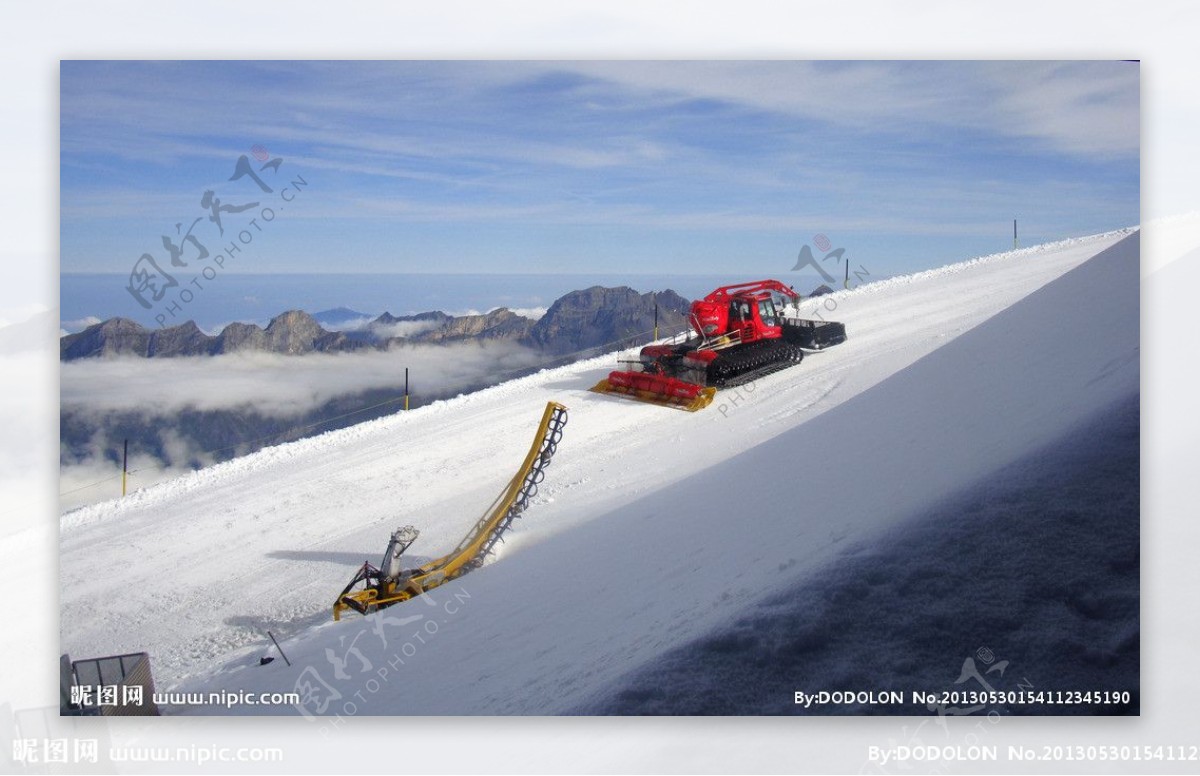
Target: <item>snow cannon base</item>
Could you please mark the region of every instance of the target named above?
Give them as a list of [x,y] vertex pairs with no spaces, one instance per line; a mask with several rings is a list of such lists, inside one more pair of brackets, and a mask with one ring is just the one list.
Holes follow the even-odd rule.
[[714,400],[716,388],[703,386],[662,375],[641,372],[615,371],[592,388],[593,392],[622,395],[637,400],[694,412],[708,406]]

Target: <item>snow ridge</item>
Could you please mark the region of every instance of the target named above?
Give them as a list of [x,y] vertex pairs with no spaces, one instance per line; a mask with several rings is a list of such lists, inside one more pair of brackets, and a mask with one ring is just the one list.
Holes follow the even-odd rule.
[[850,289],[838,290],[819,298],[840,301],[854,296],[876,294],[890,290],[896,287],[944,277],[994,262],[1026,258],[1092,244],[1110,242],[1138,231],[1140,227],[1132,226],[1093,235],[1071,238],[977,257],[931,269],[892,277],[882,280],[865,282]]
[[[519,394],[525,389],[561,377],[610,364],[636,347],[606,354],[564,366],[544,369],[532,374],[467,394],[433,402],[423,407],[293,441],[267,447],[250,454],[206,467],[174,480],[137,490],[127,497],[92,504],[64,513],[59,520],[62,528],[85,525],[119,515],[127,510],[157,505],[170,498],[209,486],[232,474],[249,474],[276,463],[318,451],[324,447],[351,442],[368,434],[401,428],[411,414],[449,413],[476,403]],[[1136,226],[977,257],[932,269],[865,283],[850,289],[839,290],[819,298],[837,301],[887,292],[897,287],[944,277],[994,262],[1021,258],[1114,240],[1137,231]]]
[[[1138,236],[1124,231],[1009,254],[926,272],[921,282],[891,283],[837,309],[850,341],[756,382],[719,392],[713,405],[699,414],[682,412],[587,391],[617,365],[613,354],[542,372],[403,413],[263,450],[115,500],[68,513],[60,518],[62,648],[76,658],[150,650],[159,685],[292,691],[300,671],[330,672],[327,654],[340,655],[368,621],[329,622],[333,598],[364,560],[377,561],[391,530],[408,523],[421,528],[412,563],[453,548],[516,470],[547,400],[567,405],[570,422],[535,504],[516,524],[503,556],[461,580],[472,601],[439,631],[437,651],[422,650],[418,677],[405,676],[405,693],[359,713],[403,713],[417,706],[440,713],[552,713],[757,600],[765,591],[827,563],[839,542],[864,541],[897,513],[863,501],[887,492],[894,504],[916,505],[1022,446],[1053,435],[1069,414],[1136,384]],[[796,456],[842,461],[837,489],[797,477]],[[921,446],[952,433],[951,445],[986,432],[1004,444],[935,458]],[[270,627],[296,665],[258,666]],[[357,643],[373,664],[388,658],[367,643],[379,643],[370,630]],[[1009,311],[1018,304],[1039,317],[1035,327]],[[746,505],[770,496],[769,506],[747,512]],[[754,484],[780,467],[791,474]],[[922,460],[939,461],[932,473],[921,469]],[[535,675],[511,670],[526,663]]]

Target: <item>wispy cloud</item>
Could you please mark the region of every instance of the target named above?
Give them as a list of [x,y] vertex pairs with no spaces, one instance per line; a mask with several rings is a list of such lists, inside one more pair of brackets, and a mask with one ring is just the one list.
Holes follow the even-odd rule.
[[913,132],[940,125],[969,127],[989,134],[1041,141],[1051,148],[1083,155],[1137,155],[1139,148],[1139,67],[1134,63],[1103,61],[1095,62],[709,62],[679,63],[652,69],[635,62],[571,63],[571,69],[666,98],[712,99],[811,120],[888,132]]
[[[138,471],[131,486],[143,487],[215,462],[214,451],[204,449],[191,430],[178,422],[179,413],[188,410],[233,412],[223,427],[244,429],[248,424],[237,420],[242,412],[277,419],[283,428],[299,426],[333,399],[342,399],[339,414],[354,406],[355,396],[376,390],[401,395],[406,367],[419,396],[444,395],[490,383],[543,362],[543,355],[514,343],[488,342],[433,346],[409,346],[380,351],[296,356],[256,353],[170,359],[114,358],[71,361],[61,364],[61,409],[75,429],[85,428],[88,440],[63,447],[60,474],[61,507],[67,509],[119,494],[119,470],[110,452],[121,447],[120,428],[127,435],[131,415],[153,432],[137,441],[129,467]],[[281,441],[233,437],[227,440],[229,446]],[[27,425],[17,418],[14,427]]]
[[542,354],[512,343],[488,342],[433,346],[410,346],[390,350],[292,356],[263,353],[225,354],[220,356],[164,359],[126,358],[88,359],[64,362],[61,371],[61,402],[64,409],[91,413],[124,412],[165,415],[188,408],[202,411],[236,409],[253,411],[266,416],[292,417],[318,408],[335,397],[402,386],[405,367],[426,390],[455,391],[540,363]]
[[[1064,234],[1117,213],[1113,227],[1136,221],[1138,208],[1139,80],[1137,64],[1116,62],[318,62],[64,63],[62,76],[63,268],[96,267],[97,255],[136,256],[142,245],[111,221],[141,218],[150,234],[196,210],[201,188],[222,186],[234,159],[256,142],[284,157],[287,169],[312,175],[320,189],[287,218],[372,225],[339,236],[347,251],[375,257],[388,252],[386,227],[396,227],[410,243],[442,246],[436,253],[490,256],[486,264],[534,272],[542,268],[520,237],[535,231],[550,242],[536,253],[550,257],[605,227],[613,254],[684,255],[694,230],[746,235],[842,228],[868,233],[982,234],[1019,208],[1035,206],[1055,211],[1052,232]],[[315,248],[293,254],[297,272],[319,260]],[[1057,207],[1059,193],[1074,189],[1073,209]],[[471,228],[479,223],[496,225],[486,239]],[[421,256],[409,256],[403,268],[419,266]]]

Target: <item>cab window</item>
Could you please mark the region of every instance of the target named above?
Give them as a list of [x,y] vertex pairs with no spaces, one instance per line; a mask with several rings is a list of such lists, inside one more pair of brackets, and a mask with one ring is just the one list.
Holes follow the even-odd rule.
[[763,324],[766,326],[773,327],[778,325],[775,308],[773,302],[768,299],[759,302],[759,314]]

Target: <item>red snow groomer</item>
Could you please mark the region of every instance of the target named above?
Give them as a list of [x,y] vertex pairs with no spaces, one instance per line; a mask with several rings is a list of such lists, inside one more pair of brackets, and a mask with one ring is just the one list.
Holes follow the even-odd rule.
[[782,316],[774,301],[777,296],[798,307],[801,296],[778,280],[766,280],[721,287],[692,304],[689,318],[692,329],[683,341],[643,346],[639,360],[631,363],[631,369],[614,371],[591,390],[604,393],[619,393],[637,399],[697,411],[711,403],[717,389],[739,385],[801,362],[806,351],[819,351],[844,342],[847,337],[844,324]]

